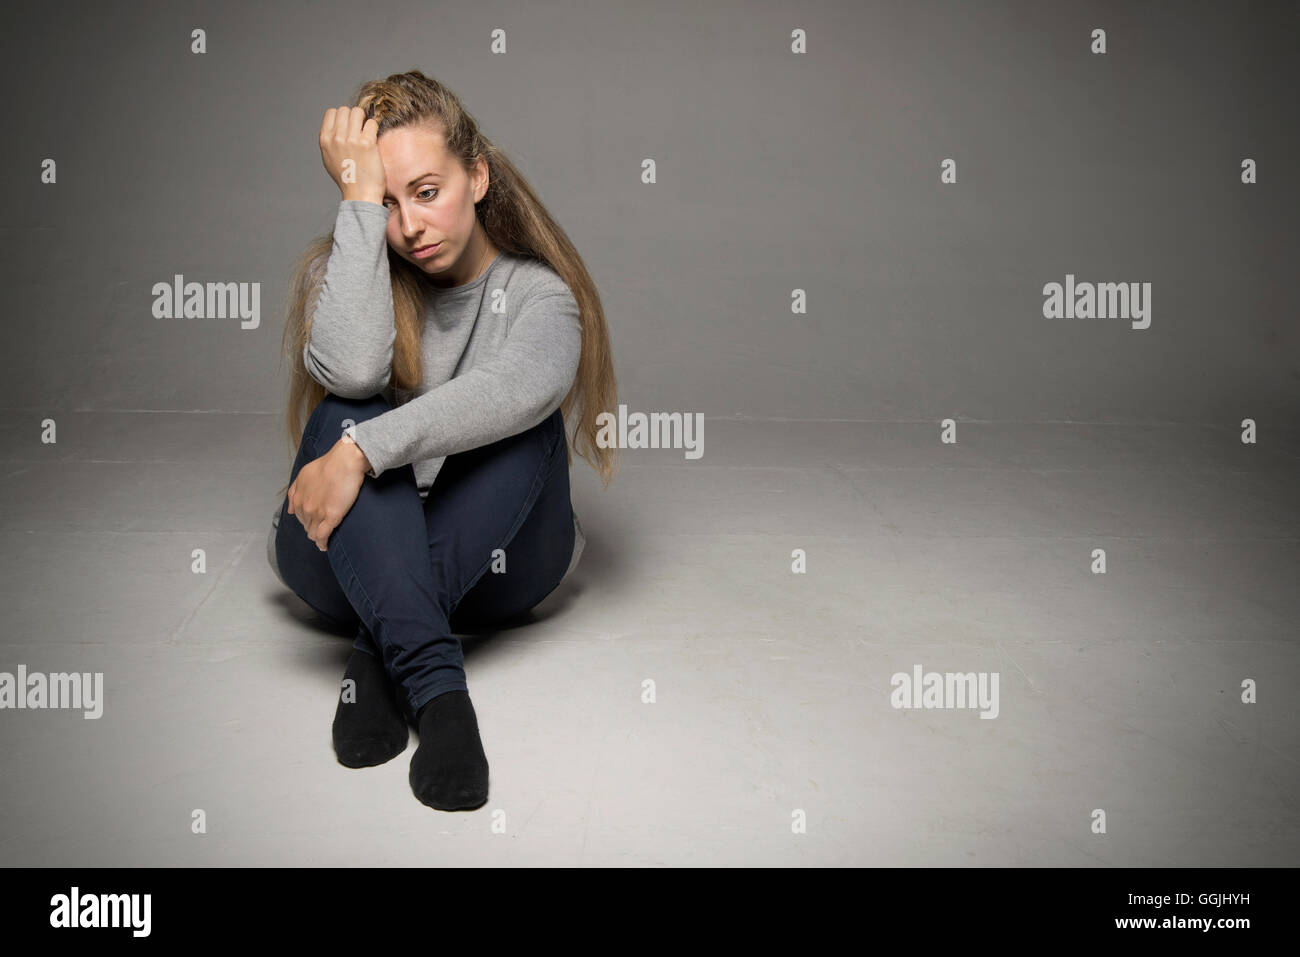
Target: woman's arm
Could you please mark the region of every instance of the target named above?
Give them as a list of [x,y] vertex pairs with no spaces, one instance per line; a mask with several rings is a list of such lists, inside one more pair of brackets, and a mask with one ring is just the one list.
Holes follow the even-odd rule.
[[480,447],[529,429],[545,419],[561,404],[572,385],[581,354],[580,310],[570,290],[561,284],[536,290],[525,297],[501,350],[464,373],[379,416],[356,424],[349,432],[371,464],[375,477],[390,468]]
[[389,383],[395,336],[395,322],[388,263],[386,233],[388,210],[381,205],[363,200],[341,200],[336,217],[333,245],[311,321],[310,331],[303,355],[307,372],[329,392],[344,398],[366,398],[383,390]]
[[311,321],[303,358],[308,373],[330,392],[345,398],[366,398],[381,391],[389,383],[395,327],[388,262],[386,234],[388,211],[383,205],[385,174],[377,146],[378,121],[366,118],[364,109],[346,106],[325,111],[318,138],[323,165],[343,194],[336,216],[333,245]]

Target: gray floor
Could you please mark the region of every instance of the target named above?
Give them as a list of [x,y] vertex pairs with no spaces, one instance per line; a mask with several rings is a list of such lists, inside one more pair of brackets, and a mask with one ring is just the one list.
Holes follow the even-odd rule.
[[[492,772],[489,803],[476,812],[437,813],[410,794],[407,752],[384,767],[349,771],[336,763],[328,734],[348,645],[272,577],[263,552],[268,519],[289,464],[274,415],[80,413],[61,416],[58,445],[39,446],[22,415],[6,416],[3,599],[8,614],[0,670],[104,672],[105,709],[98,721],[72,711],[0,711],[0,863],[51,865],[1295,865],[1299,859],[1296,717],[1300,442],[1295,431],[1244,446],[1230,427],[961,423],[957,446],[939,444],[935,423],[706,420],[703,459],[668,450],[628,452],[609,491],[575,458],[573,495],[590,541],[576,574],[522,626],[466,642],[467,672]],[[891,675],[924,671],[998,673],[999,715],[891,707]],[[792,550],[807,551],[807,574],[791,574]],[[1106,549],[1107,574],[1090,571],[1093,548]],[[1244,679],[1258,682],[1258,704],[1241,703]],[[195,548],[206,550],[206,575],[190,571]],[[206,814],[206,834],[191,833],[194,809]],[[1106,833],[1092,833],[1093,810],[1105,811]],[[642,703],[645,680],[654,680],[656,702]]]

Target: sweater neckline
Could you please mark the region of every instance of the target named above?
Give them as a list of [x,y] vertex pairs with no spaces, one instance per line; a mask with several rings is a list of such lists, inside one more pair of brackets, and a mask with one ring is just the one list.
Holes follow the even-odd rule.
[[425,287],[434,300],[441,300],[467,293],[480,287],[486,283],[489,276],[503,258],[504,250],[499,250],[497,254],[478,278],[468,283],[452,287],[440,287],[429,284]]

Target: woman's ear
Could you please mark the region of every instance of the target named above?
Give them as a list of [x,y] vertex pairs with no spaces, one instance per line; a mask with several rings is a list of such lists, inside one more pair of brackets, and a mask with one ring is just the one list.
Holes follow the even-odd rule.
[[[476,181],[476,194],[475,203],[479,202],[486,194],[490,181],[490,171],[486,160],[481,153],[476,162],[476,168],[477,172]],[[481,186],[481,192],[477,188]]]

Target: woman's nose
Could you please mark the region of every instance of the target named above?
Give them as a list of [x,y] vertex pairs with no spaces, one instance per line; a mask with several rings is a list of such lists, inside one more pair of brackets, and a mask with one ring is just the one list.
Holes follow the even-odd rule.
[[401,210],[400,217],[402,232],[408,238],[413,238],[418,232],[420,227],[416,217],[412,211],[405,208]]

